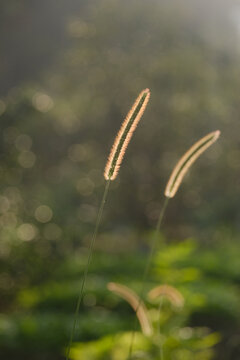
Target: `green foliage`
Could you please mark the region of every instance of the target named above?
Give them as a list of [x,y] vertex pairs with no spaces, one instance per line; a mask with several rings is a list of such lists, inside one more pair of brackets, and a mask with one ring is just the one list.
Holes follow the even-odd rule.
[[[150,317],[156,330],[153,338],[144,340],[148,345],[150,358],[160,351],[157,330],[159,325],[167,359],[174,355],[177,359],[187,359],[194,356],[198,359],[212,359],[214,353],[212,346],[219,341],[219,336],[216,332],[221,333],[222,341],[226,342],[230,335],[240,325],[240,316],[239,309],[240,293],[237,287],[236,272],[235,268],[222,280],[222,274],[218,272],[219,266],[218,262],[212,262],[210,272],[206,264],[206,257],[222,258],[223,250],[226,258],[231,257],[233,264],[240,257],[240,248],[237,242],[226,248],[220,246],[202,250],[193,239],[162,246],[156,256],[147,291],[157,285],[167,283],[176,287],[184,296],[185,304],[182,309],[174,308],[166,299],[163,303],[159,319],[158,304],[146,302]],[[7,316],[2,316],[0,320],[0,345],[6,355],[15,349],[32,357],[37,348],[41,355],[60,353],[64,350],[62,345],[67,343],[73,317],[73,310],[80,286],[81,272],[84,257],[81,261],[66,260],[57,271],[53,272],[50,279],[42,285],[28,287],[19,291],[15,300],[15,307],[18,311]],[[139,275],[143,270],[145,256],[135,252],[131,255],[108,255],[100,253],[95,256],[94,268],[91,272],[79,318],[79,324],[73,349],[72,357],[77,359],[94,349],[93,359],[101,359],[101,351],[105,351],[108,355],[124,347],[121,338],[129,338],[128,332],[132,329],[135,317],[128,304],[107,291],[106,285],[108,281],[117,281],[128,285],[138,292],[141,287],[141,280]],[[116,339],[116,346],[109,346],[110,340]],[[136,345],[136,352],[146,350],[138,347],[138,341]],[[222,262],[222,268],[229,268],[229,264]],[[231,351],[235,350],[228,345],[224,350]],[[132,268],[139,269],[133,273]]]
[[[165,342],[165,338],[160,340],[164,342],[164,358],[167,360],[175,359],[176,360],[188,360],[192,359],[196,360],[200,359],[211,360],[213,353],[210,348],[216,344],[219,340],[218,334],[204,335],[204,330],[200,329],[195,331],[190,328],[184,328],[174,332]],[[94,360],[96,359],[101,360],[105,359],[118,360],[116,359],[122,360],[126,359],[128,355],[129,344],[131,340],[131,333],[117,334],[119,335],[105,337],[100,340],[89,343],[76,345],[73,348],[70,355],[72,359],[77,360],[81,359],[85,360],[89,359]],[[149,339],[145,337],[140,333],[136,333],[135,338],[132,359],[160,359],[160,347],[159,349],[160,338],[156,337]]]

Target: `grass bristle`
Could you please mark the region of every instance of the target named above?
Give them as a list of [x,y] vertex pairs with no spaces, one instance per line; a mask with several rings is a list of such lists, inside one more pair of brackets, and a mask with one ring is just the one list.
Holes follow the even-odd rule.
[[104,174],[105,180],[114,180],[117,175],[125,153],[127,147],[135,129],[141,118],[143,114],[148,102],[150,97],[150,93],[149,89],[144,89],[139,95],[128,114],[123,122],[121,127],[116,137],[113,145],[105,168]]
[[210,133],[202,138],[193,145],[181,158],[173,170],[166,187],[165,192],[165,196],[169,198],[174,197],[184,177],[184,176],[191,166],[204,151],[209,147],[218,139],[220,135],[220,131],[219,130]]
[[172,304],[173,305],[177,307],[182,307],[184,304],[184,299],[181,293],[175,288],[171,286],[167,285],[161,285],[152,289],[148,294],[148,298],[152,301],[163,296],[169,299],[169,300]]
[[152,326],[148,318],[147,311],[147,310],[143,302],[134,291],[127,287],[120,284],[111,282],[107,286],[109,290],[115,293],[129,303],[136,313],[136,317],[137,316],[141,326],[142,331],[144,335],[148,336],[152,335]]

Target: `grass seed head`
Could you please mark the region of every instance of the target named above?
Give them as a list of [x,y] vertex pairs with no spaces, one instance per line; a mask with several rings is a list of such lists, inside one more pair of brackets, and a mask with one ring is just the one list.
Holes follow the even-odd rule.
[[199,156],[219,138],[220,134],[219,130],[209,133],[209,134],[202,138],[193,145],[181,158],[176,165],[172,172],[166,187],[165,192],[165,196],[169,198],[174,197],[186,173],[194,162],[196,161]]
[[154,300],[158,298],[163,296],[169,299],[169,300],[172,304],[173,305],[177,307],[183,307],[184,303],[184,299],[181,293],[175,288],[171,286],[167,285],[161,285],[152,289],[148,294],[149,301],[150,300]]
[[105,168],[104,174],[105,180],[114,180],[117,175],[125,153],[127,147],[135,129],[143,114],[148,102],[150,97],[150,93],[149,89],[144,89],[139,95],[128,114],[123,122],[121,127],[116,137],[113,145]]
[[136,317],[137,316],[141,326],[142,331],[144,335],[148,336],[152,335],[153,329],[148,317],[147,310],[143,302],[134,291],[127,287],[123,285],[117,283],[110,282],[107,286],[109,290],[115,293],[129,303],[136,313]]

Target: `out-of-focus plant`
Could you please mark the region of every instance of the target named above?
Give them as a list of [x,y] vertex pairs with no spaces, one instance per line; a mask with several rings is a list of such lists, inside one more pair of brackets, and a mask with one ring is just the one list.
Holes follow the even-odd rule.
[[[142,332],[136,332],[131,357],[133,359],[161,359],[164,352],[164,359],[169,360],[200,360],[209,360],[213,358],[214,353],[213,348],[219,341],[219,334],[211,332],[209,329],[201,327],[196,328],[192,327],[184,327],[184,316],[181,315],[181,311],[184,304],[184,299],[180,292],[173,287],[164,285],[158,286],[154,288],[149,292],[148,296],[151,306],[149,310],[143,302],[138,306],[139,299],[138,295],[129,288],[120,284],[110,283],[108,288],[127,301],[134,309],[141,325]],[[128,351],[129,341],[131,341],[132,333],[126,332],[104,337],[96,341],[85,343],[76,344],[72,347],[70,355],[71,359],[76,360],[84,359],[101,360],[105,359],[114,360],[125,360],[128,356]],[[170,325],[175,317],[175,327]],[[161,307],[159,312],[159,297],[161,298]],[[169,301],[162,301],[165,299]]]
[[[178,289],[184,296],[185,305],[182,309],[174,308],[165,300],[162,305],[162,310],[160,318],[160,327],[163,339],[170,338],[170,329],[183,328],[207,328],[214,332],[220,332],[223,340],[217,345],[216,354],[239,354],[239,344],[231,342],[232,334],[237,333],[240,322],[240,313],[239,308],[240,294],[238,286],[240,278],[240,269],[239,258],[240,254],[239,239],[228,244],[224,242],[225,237],[218,239],[218,244],[206,249],[193,239],[173,241],[167,244],[161,234],[161,239],[165,244],[155,256],[144,296],[147,300],[147,293],[159,284],[168,284]],[[72,311],[72,305],[78,294],[78,285],[85,261],[77,255],[64,260],[41,285],[30,285],[18,290],[17,296],[14,301],[14,305],[19,311],[0,315],[0,345],[2,353],[10,359],[10,354],[18,353],[20,357],[34,358],[36,351],[47,359],[57,359],[63,351],[63,344],[67,343],[70,329],[73,320]],[[130,335],[135,317],[128,304],[106,290],[107,283],[113,280],[127,285],[139,294],[141,289],[139,274],[143,271],[145,255],[137,253],[119,254],[111,253],[105,254],[97,252],[94,261],[83,301],[77,336],[73,346],[81,344],[80,349],[85,343],[90,346],[105,338],[113,339],[122,333],[128,333],[125,338],[129,347]],[[151,320],[152,307],[154,309],[153,323],[155,330],[159,319],[158,304],[147,301],[146,306]],[[151,240],[151,232],[146,240]],[[134,344],[134,349],[138,349],[138,344]]]

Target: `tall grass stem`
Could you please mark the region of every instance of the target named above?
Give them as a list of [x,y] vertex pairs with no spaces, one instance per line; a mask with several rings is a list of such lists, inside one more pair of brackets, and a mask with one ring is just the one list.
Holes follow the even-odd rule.
[[[139,297],[139,302],[138,307],[140,306],[144,292],[150,268],[153,258],[156,249],[158,236],[161,226],[167,207],[169,200],[170,199],[166,196],[160,213],[159,216],[157,224],[151,244],[150,250],[145,267],[143,276],[142,281],[142,286]],[[137,323],[137,319],[135,319],[134,326],[131,336],[129,351],[127,359],[130,360],[132,355],[134,339],[136,330]],[[139,309],[137,308],[136,312]]]
[[77,322],[80,306],[82,302],[84,291],[85,286],[86,282],[92,257],[94,246],[98,232],[100,223],[102,218],[103,211],[107,196],[110,184],[110,180],[109,179],[106,183],[101,203],[99,209],[96,222],[94,231],[91,240],[89,248],[87,262],[84,271],[83,278],[80,291],[77,302],[74,318],[73,324],[71,332],[69,344],[67,350],[66,360],[69,360],[69,357],[72,344],[76,329]]
[[160,300],[158,312],[158,321],[157,330],[160,341],[160,360],[164,360],[164,359],[163,342],[161,338],[161,328],[160,321],[162,308],[163,300],[163,296]]

